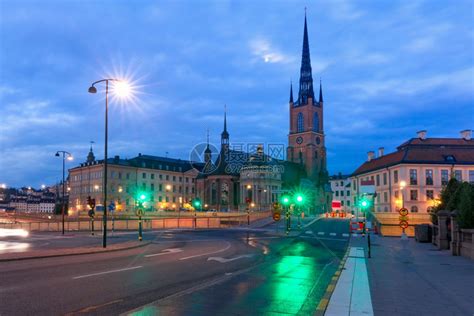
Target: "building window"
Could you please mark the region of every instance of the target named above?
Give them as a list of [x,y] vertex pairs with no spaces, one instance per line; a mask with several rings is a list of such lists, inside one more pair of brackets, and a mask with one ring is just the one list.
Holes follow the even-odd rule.
[[344,196],[344,191],[341,191],[340,194],[342,196]]
[[158,176],[161,181],[163,179],[163,175],[162,174],[158,174],[160,175]]
[[448,170],[443,169],[442,171],[441,169],[441,185],[447,185],[447,184],[449,180],[449,174]]
[[162,190],[162,184],[159,184],[158,189],[161,193]]
[[347,206],[350,206],[350,201],[349,199],[346,203]]
[[142,178],[145,179],[146,179],[146,173],[142,173]]
[[427,200],[433,200],[434,198],[434,191],[432,190],[426,190],[426,194]]
[[166,175],[166,180],[169,181],[169,175]]
[[338,197],[339,195],[339,191],[335,191],[335,196]]
[[172,181],[176,181],[176,176],[173,176],[172,180],[173,179]]
[[396,190],[394,192],[394,196],[397,200],[399,197],[399,192],[400,191]]
[[297,120],[297,132],[303,132],[304,130],[304,120],[303,115],[300,111],[300,113],[298,113]]
[[414,201],[418,200],[418,191],[416,190],[410,190],[410,200]]
[[415,169],[410,169],[409,174],[410,172],[410,185],[417,185],[417,170]]
[[152,173],[150,176],[152,180],[153,179],[155,178],[155,174]]
[[130,177],[130,173],[126,173],[126,179],[128,180]]
[[129,206],[129,199],[126,199],[126,206]]
[[122,179],[122,174],[120,171],[118,174],[118,178],[121,179]]
[[348,189],[346,192],[346,196],[350,196],[350,191]]
[[376,186],[380,186],[380,176],[378,173],[376,176]]
[[383,176],[383,185],[387,185],[387,173],[384,173]]
[[344,201],[342,199],[341,203],[341,206],[344,206]]
[[417,213],[418,211],[418,207],[416,206],[412,206],[411,209],[412,214],[413,213]]
[[384,202],[387,203],[388,201],[388,193],[386,192],[384,192]]
[[162,202],[162,196],[158,196],[158,201],[161,202]]
[[318,132],[319,132],[320,129],[319,124],[319,116],[317,112],[315,112],[313,118],[313,131]]
[[357,185],[356,180],[353,180],[353,186],[354,190],[357,190]]
[[474,184],[474,170],[469,170],[469,182],[470,184]]
[[150,185],[150,190],[153,191],[154,191],[154,185],[152,182]]
[[394,178],[394,183],[398,183],[398,170],[394,170],[393,174]]
[[462,182],[462,171],[460,170],[455,170],[454,173],[454,177],[457,181]]
[[433,185],[433,171],[432,169],[428,169],[425,171],[426,185]]

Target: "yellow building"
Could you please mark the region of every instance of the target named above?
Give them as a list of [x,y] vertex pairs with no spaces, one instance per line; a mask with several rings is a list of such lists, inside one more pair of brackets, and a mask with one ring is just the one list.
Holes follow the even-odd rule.
[[[195,162],[192,166],[190,161],[139,154],[136,158],[122,159],[118,156],[108,159],[107,205],[114,203],[116,207],[116,214],[133,214],[135,210],[135,201],[142,193],[146,198],[145,206],[149,211],[168,210],[177,210],[184,208],[189,201],[195,197],[195,179],[198,173]],[[96,205],[103,206],[103,160],[95,160],[91,149],[87,161],[69,170],[70,191],[69,200],[69,209],[72,214],[86,214],[89,209],[87,205],[88,196],[96,200]]]
[[397,147],[397,151],[388,154],[384,154],[383,148],[379,148],[377,158],[373,151],[369,152],[367,160],[351,175],[353,203],[353,212],[357,207],[357,200],[361,192],[360,183],[365,180],[373,180],[375,184],[376,197],[374,199],[374,212],[396,212],[402,205],[412,212],[426,213],[439,202],[439,194],[450,178],[454,177],[460,181],[474,182],[474,141],[471,137],[471,130],[461,131],[461,138],[426,138],[426,131],[418,131],[418,138],[413,138]]

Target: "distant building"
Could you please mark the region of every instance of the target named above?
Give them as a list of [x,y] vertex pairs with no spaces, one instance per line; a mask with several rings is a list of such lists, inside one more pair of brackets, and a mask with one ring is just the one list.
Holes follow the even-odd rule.
[[[418,138],[413,138],[398,146],[396,152],[384,154],[384,148],[379,148],[377,158],[373,151],[368,152],[367,161],[360,165],[351,176],[353,200],[353,205],[357,205],[357,198],[360,192],[360,184],[362,180],[374,180],[376,193],[374,208],[374,212],[396,212],[402,204],[412,212],[428,212],[439,202],[438,198],[442,189],[448,182],[451,177],[474,184],[474,141],[471,137],[472,130],[463,130],[460,138],[426,138],[427,131],[418,131]],[[404,181],[407,185],[402,189],[400,185]]]
[[[117,212],[135,213],[135,201],[142,194],[146,195],[147,207],[151,210],[177,210],[182,207],[195,197],[195,181],[198,171],[194,167],[199,165],[185,160],[139,154],[138,156],[130,159],[122,159],[118,156],[108,159],[108,203],[114,202]],[[96,200],[96,205],[103,205],[103,160],[95,160],[91,149],[88,156],[87,161],[69,170],[70,189],[69,196],[69,210],[73,213],[88,211],[87,200],[89,196]]]
[[331,187],[332,194],[332,198],[333,202],[338,200],[341,204],[341,211],[346,212],[351,212],[352,210],[351,205],[352,207],[351,185],[351,181],[348,175],[337,174],[339,175],[330,176],[329,180]]

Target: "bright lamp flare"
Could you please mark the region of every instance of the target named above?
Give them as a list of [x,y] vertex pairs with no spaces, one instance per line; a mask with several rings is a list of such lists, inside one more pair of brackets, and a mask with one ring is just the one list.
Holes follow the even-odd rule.
[[132,92],[132,88],[127,81],[115,81],[113,87],[113,93],[120,98],[127,98],[131,96]]

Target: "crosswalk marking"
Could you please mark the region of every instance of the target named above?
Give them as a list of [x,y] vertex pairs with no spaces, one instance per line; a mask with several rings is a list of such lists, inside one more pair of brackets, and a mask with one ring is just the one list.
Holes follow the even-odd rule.
[[336,233],[331,233],[328,235],[332,236],[336,236]]
[[316,234],[320,235],[324,235],[326,233],[324,232],[319,232]]
[[349,237],[349,234],[347,233],[343,233],[342,236],[345,237]]

